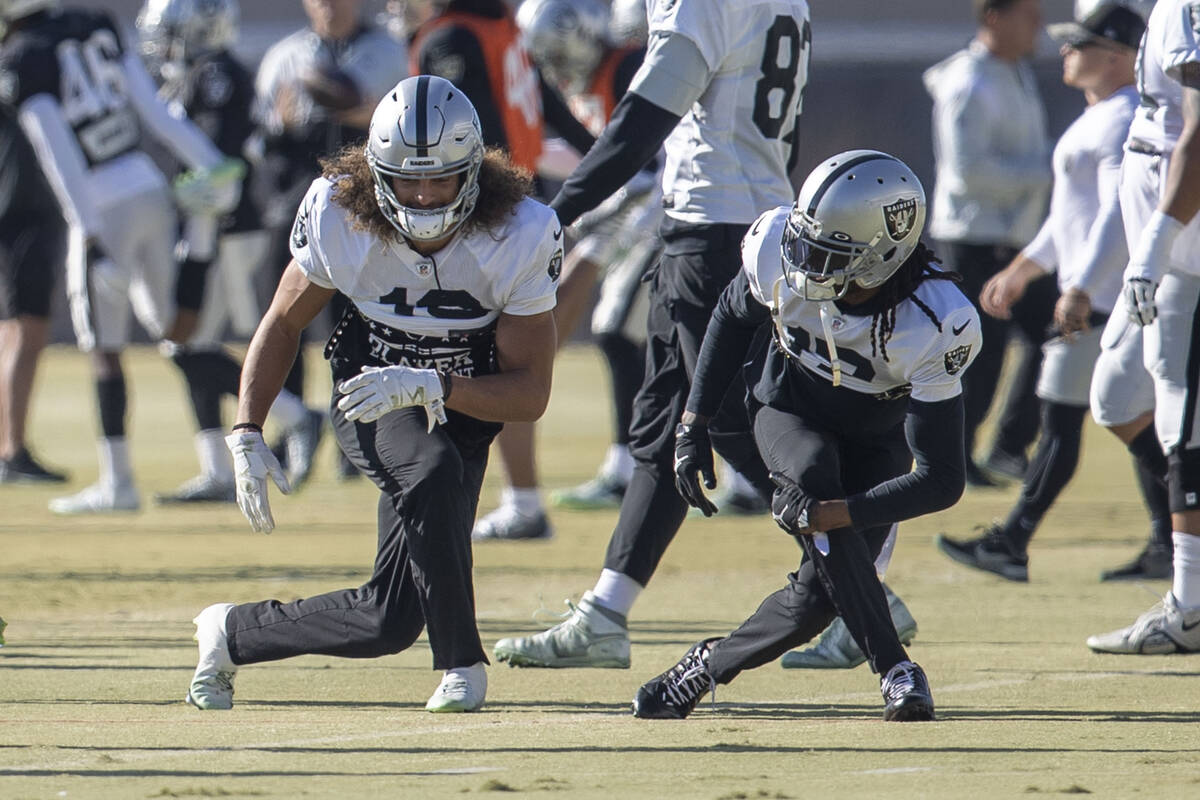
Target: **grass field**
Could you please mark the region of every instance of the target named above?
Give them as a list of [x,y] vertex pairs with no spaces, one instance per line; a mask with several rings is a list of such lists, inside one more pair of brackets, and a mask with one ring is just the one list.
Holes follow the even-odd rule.
[[[671,664],[698,638],[728,632],[794,569],[799,551],[767,518],[689,519],[632,615],[632,670],[491,670],[488,703],[479,714],[438,717],[422,708],[437,682],[425,640],[398,656],[363,662],[313,656],[243,669],[233,712],[200,713],[181,702],[196,660],[190,618],[210,602],[293,598],[358,584],[367,576],[374,553],[375,491],[367,484],[334,481],[332,443],[322,444],[315,480],[294,498],[273,498],[278,529],[269,537],[251,533],[234,507],[164,510],[147,503],[141,514],[75,519],[53,517],[45,508],[56,489],[0,487],[0,614],[10,623],[0,652],[0,798],[309,797],[439,797],[501,793],[589,798],[946,798],[1088,793],[1103,797],[1200,798],[1200,657],[1102,657],[1084,647],[1086,635],[1127,624],[1168,587],[1098,584],[1098,572],[1136,553],[1147,529],[1126,453],[1107,433],[1088,429],[1082,469],[1032,543],[1030,584],[1018,585],[970,572],[936,553],[932,537],[941,530],[962,533],[1006,511],[1017,489],[968,493],[953,510],[904,525],[888,580],[917,616],[921,630],[910,651],[931,677],[940,721],[908,726],[882,723],[878,679],[867,670],[802,673],[770,665],[743,675],[682,723],[635,720],[628,704],[639,685]],[[615,514],[559,512],[554,540],[532,543],[491,543],[475,547],[478,612],[486,647],[502,636],[541,629],[530,615],[542,602],[555,611],[594,582]],[[591,350],[571,348],[563,355],[539,448],[547,486],[568,486],[589,476],[602,455],[609,425],[601,366]],[[132,442],[144,500],[192,475],[195,465],[181,381],[153,350],[131,352]],[[43,363],[30,438],[48,462],[71,468],[76,489],[95,477],[93,398],[81,355],[55,348]],[[313,398],[328,391],[328,374],[315,366]],[[489,475],[482,507],[491,508],[498,483]]]

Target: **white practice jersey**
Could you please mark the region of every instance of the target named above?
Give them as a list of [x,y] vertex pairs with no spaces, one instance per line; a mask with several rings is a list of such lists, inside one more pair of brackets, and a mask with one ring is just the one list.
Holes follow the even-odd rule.
[[1045,269],[1057,271],[1059,289],[1077,288],[1087,292],[1094,310],[1108,312],[1114,307],[1121,288],[1123,271],[1128,259],[1118,194],[1124,144],[1139,96],[1133,86],[1128,86],[1089,106],[1067,129],[1056,144],[1053,155],[1054,181],[1049,214],[1037,236],[1022,252]]
[[[886,394],[910,385],[912,399],[935,403],[961,394],[961,375],[980,350],[981,336],[977,311],[952,281],[924,280],[913,293],[940,320],[941,330],[910,297],[896,307],[895,329],[886,345],[887,359],[873,350],[871,341],[872,315],[847,315],[835,307],[831,328],[842,371],[842,387],[869,395]],[[790,206],[783,206],[761,215],[743,241],[743,267],[756,300],[771,310],[772,317],[782,323],[784,334],[776,324],[776,337],[785,336],[784,348],[799,357],[800,365],[829,380],[832,372],[820,316],[820,303],[806,300],[794,293],[783,279],[781,245]]]
[[681,35],[694,42],[710,70],[710,83],[665,142],[664,205],[669,216],[691,224],[717,223],[748,224],[764,209],[795,199],[786,166],[807,80],[811,47],[810,15],[807,0],[650,0],[650,36]]
[[1138,139],[1165,153],[1173,148],[1182,131],[1182,88],[1179,82],[1179,70],[1184,63],[1200,62],[1200,0],[1159,0],[1149,17],[1138,55],[1137,68],[1137,82],[1141,103],[1129,131],[1130,140]]
[[420,255],[402,242],[384,241],[369,233],[354,229],[354,219],[347,210],[333,202],[334,184],[322,177],[313,182],[301,205],[291,234],[291,251],[300,269],[313,284],[341,291],[368,320],[411,335],[441,338],[486,327],[503,314],[528,316],[553,309],[562,261],[562,232],[555,215],[548,207],[527,197],[518,204],[510,221],[501,230],[458,233],[445,248],[430,256]]

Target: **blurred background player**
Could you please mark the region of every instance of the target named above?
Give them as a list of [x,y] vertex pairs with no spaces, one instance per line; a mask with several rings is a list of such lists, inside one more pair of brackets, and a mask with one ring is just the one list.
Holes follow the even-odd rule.
[[[290,261],[289,236],[298,205],[313,180],[320,174],[319,158],[336,152],[342,145],[365,138],[372,111],[385,93],[408,74],[406,45],[365,20],[364,0],[302,0],[310,25],[271,46],[261,61],[256,78],[256,111],[261,151],[251,185],[271,241],[265,260],[273,281]],[[305,361],[301,349],[284,387],[293,394],[303,398]],[[291,445],[281,450],[291,476],[306,476],[310,464],[290,464]],[[310,450],[314,450],[323,425],[317,416],[309,416]],[[345,305],[336,297],[329,306],[331,323],[336,323]],[[359,474],[339,453],[339,473],[346,478]]]
[[37,165],[36,157],[11,108],[0,102],[0,484],[29,482],[58,483],[66,481],[66,474],[43,465],[31,453],[25,439],[27,417],[38,361],[49,337],[51,298],[66,252],[66,227],[54,196]]
[[[253,278],[265,255],[269,240],[251,192],[243,192],[236,210],[220,219],[192,214],[184,222],[180,274],[175,293],[180,315],[195,316],[194,331],[186,342],[171,343],[170,355],[184,376],[197,425],[195,444],[201,472],[174,491],[156,496],[163,503],[234,502],[234,479],[221,418],[221,397],[237,395],[241,365],[221,346],[228,327],[238,338],[249,339],[260,317]],[[254,94],[252,74],[229,52],[237,37],[239,10],[237,0],[148,0],[136,18],[143,58],[159,85],[159,95],[175,116],[191,120],[228,157],[241,158],[253,132],[252,109]],[[284,427],[293,486],[301,484],[313,454],[312,415],[295,395],[284,390],[272,406],[272,419]]]
[[[987,527],[982,536],[964,539],[937,536],[938,549],[955,561],[1017,581],[1028,581],[1028,545],[1042,519],[1074,475],[1080,453],[1093,369],[1100,354],[1101,331],[1119,296],[1122,272],[1128,259],[1118,193],[1123,147],[1139,99],[1134,83],[1135,55],[1145,27],[1141,14],[1125,5],[1105,3],[1077,22],[1050,26],[1049,33],[1062,44],[1063,82],[1083,92],[1088,106],[1059,139],[1053,154],[1054,184],[1049,213],[1039,233],[1007,267],[986,282],[979,301],[986,314],[1007,320],[1029,285],[1049,273],[1055,274],[1060,295],[1055,308],[1052,334],[1042,346],[1043,359],[1036,391],[1041,404],[1041,434],[1018,501],[1005,520]],[[1145,484],[1156,525],[1169,540],[1170,524],[1165,489],[1153,477]]]
[[130,308],[154,339],[187,340],[189,321],[175,317],[172,295],[176,274],[173,250],[176,221],[168,182],[141,148],[143,125],[193,170],[182,182],[188,204],[194,209],[221,214],[235,206],[240,188],[241,163],[227,161],[197,128],[169,114],[137,54],[125,47],[115,24],[105,12],[59,7],[49,0],[0,3],[0,15],[9,27],[0,52],[0,86],[34,149],[70,227],[69,282],[73,323],[80,348],[92,354],[101,428],[99,482],[76,494],[51,501],[51,511],[67,514],[136,509],[141,503],[134,483],[125,427],[127,392],[119,354],[128,340]]
[[[931,205],[930,236],[941,243],[938,251],[948,266],[963,275],[963,290],[977,306],[984,283],[1016,256],[1018,249],[1032,240],[1044,215],[1051,174],[1045,113],[1028,58],[1034,52],[1042,23],[1040,0],[972,0],[980,27],[970,45],[927,70],[924,84],[934,100],[933,131],[936,177]],[[994,473],[1020,478],[1026,466],[1025,451],[1037,435],[1037,401],[1034,391],[1044,330],[1053,316],[1054,279],[1045,279],[1030,286],[1022,303],[1015,305],[1011,322],[981,314],[983,347],[965,380],[967,481],[976,487],[997,485],[975,463],[973,454],[977,431],[999,391],[998,380],[1011,329],[1024,344],[997,429],[995,444],[986,459]]]

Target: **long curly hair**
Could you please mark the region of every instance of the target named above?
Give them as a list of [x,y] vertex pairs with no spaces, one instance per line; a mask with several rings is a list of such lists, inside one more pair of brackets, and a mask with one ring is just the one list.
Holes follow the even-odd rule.
[[932,322],[938,331],[942,332],[942,324],[932,309],[915,295],[916,288],[926,280],[945,280],[957,283],[962,282],[959,273],[942,270],[934,266],[942,261],[922,242],[918,242],[916,249],[898,270],[881,288],[880,304],[882,308],[873,315],[871,331],[872,355],[878,354],[887,359],[887,343],[894,331],[896,318],[896,307],[906,299],[910,299]]
[[[400,241],[404,237],[384,216],[376,200],[373,176],[365,156],[365,143],[359,142],[344,147],[333,155],[320,161],[323,176],[334,184],[333,201],[350,212],[354,219],[354,228],[371,234],[385,241]],[[461,230],[494,230],[513,214],[515,206],[532,192],[533,185],[530,173],[510,162],[506,153],[498,148],[489,148],[485,153],[478,177],[480,191],[475,207],[463,223]]]

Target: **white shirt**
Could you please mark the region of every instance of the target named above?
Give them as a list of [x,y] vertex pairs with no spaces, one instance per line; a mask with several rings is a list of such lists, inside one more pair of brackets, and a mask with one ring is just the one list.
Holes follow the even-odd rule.
[[[876,352],[871,343],[872,316],[845,314],[835,308],[831,327],[842,371],[842,386],[872,396],[911,384],[913,400],[935,402],[953,398],[962,392],[960,376],[980,350],[981,336],[977,311],[953,282],[938,280],[925,280],[914,293],[941,320],[941,331],[914,302],[904,301],[897,306],[894,332],[887,344],[887,358]],[[782,277],[781,240],[791,206],[782,206],[766,213],[754,224],[743,243],[743,266],[754,298],[768,308],[786,329],[785,349],[798,354],[802,366],[827,379],[832,373],[820,315],[821,303],[805,300],[792,291]]]
[[1179,70],[1184,63],[1200,62],[1200,3],[1195,0],[1159,0],[1149,18],[1138,55],[1137,68],[1137,85],[1142,100],[1129,130],[1129,140],[1138,139],[1163,152],[1172,150],[1182,131],[1182,87],[1179,81]]
[[[691,224],[722,223],[749,224],[765,209],[794,200],[786,165],[807,76],[811,45],[810,15],[807,0],[651,0],[649,27],[651,37],[683,36],[695,44],[709,70],[708,85],[665,142],[666,158],[663,179],[664,205],[669,216]],[[772,65],[765,73],[763,63]]]
[[1053,155],[1054,183],[1049,214],[1035,239],[1022,252],[1047,271],[1056,271],[1060,290],[1078,288],[1087,293],[1094,310],[1111,312],[1121,289],[1122,275],[1128,256],[1118,196],[1124,142],[1139,98],[1134,86],[1128,86],[1089,106],[1067,129],[1057,143]]
[[996,58],[978,40],[924,72],[924,84],[934,100],[933,129],[936,175],[928,234],[942,241],[1005,244],[1018,248],[1031,240],[1042,220],[1050,182],[1049,148],[1044,109],[1029,65],[1023,61],[1015,64]]
[[367,319],[413,335],[444,338],[453,334],[484,328],[503,314],[530,315],[552,310],[562,261],[562,232],[552,209],[528,197],[517,205],[513,216],[500,230],[460,232],[440,251],[425,257],[401,242],[383,241],[368,232],[354,229],[354,220],[346,209],[332,201],[334,185],[324,177],[314,181],[300,206],[291,236],[291,251],[302,273],[314,284],[342,292]]

